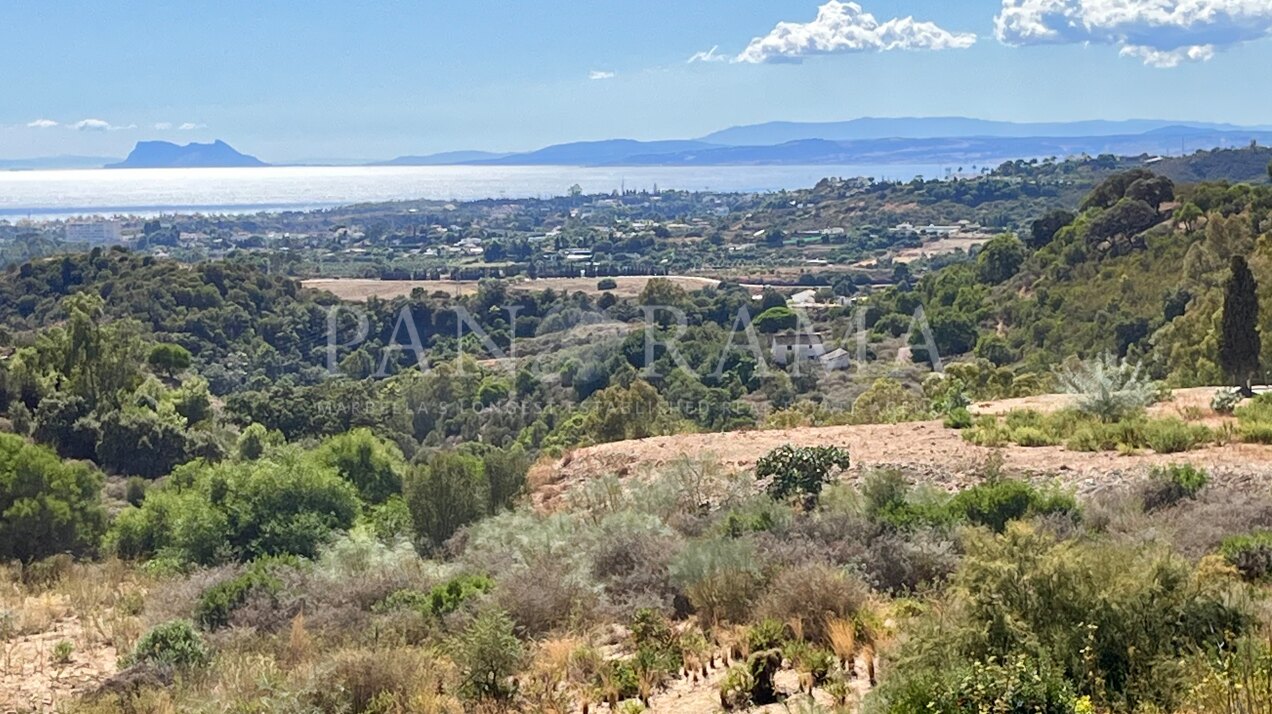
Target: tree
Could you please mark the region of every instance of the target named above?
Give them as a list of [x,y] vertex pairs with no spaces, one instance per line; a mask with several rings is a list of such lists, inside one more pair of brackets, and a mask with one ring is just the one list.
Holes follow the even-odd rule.
[[100,435],[96,450],[99,462],[104,469],[121,475],[135,475],[153,479],[167,474],[177,465],[191,459],[191,443],[183,419],[174,414],[163,415],[144,407],[129,407],[122,410],[110,412],[101,421]]
[[770,334],[793,329],[798,325],[798,317],[790,308],[783,306],[770,308],[756,317],[753,322],[756,329],[761,333]]
[[1259,367],[1260,339],[1258,328],[1258,307],[1257,285],[1245,258],[1241,256],[1234,256],[1231,261],[1230,276],[1226,282],[1219,340],[1219,363],[1232,381],[1247,396],[1252,395],[1251,382]]
[[180,345],[168,343],[161,343],[154,346],[151,350],[148,357],[148,364],[154,369],[171,378],[177,373],[189,368],[192,360],[190,352]]
[[433,548],[440,547],[460,528],[484,516],[489,511],[490,489],[481,460],[471,455],[453,452],[439,452],[407,475],[404,492],[416,535],[421,542]]
[[320,446],[314,455],[319,462],[333,469],[357,488],[361,497],[369,503],[378,504],[401,492],[405,462],[398,447],[375,436],[369,428],[359,428],[347,433],[330,438]]
[[1061,209],[1057,209],[1032,222],[1030,231],[1029,248],[1038,249],[1044,247],[1052,241],[1060,230],[1069,225],[1075,220],[1075,216],[1072,212]]
[[1008,234],[994,238],[985,244],[977,259],[978,277],[980,281],[989,284],[999,284],[1009,279],[1018,271],[1026,256],[1025,248],[1022,242],[1013,235]]
[[27,562],[59,553],[87,554],[96,549],[106,526],[106,515],[100,503],[101,477],[86,464],[60,461],[50,449],[31,444],[15,434],[0,434],[0,560],[16,559]]
[[1194,203],[1190,201],[1185,203],[1177,209],[1174,215],[1174,219],[1178,225],[1183,226],[1186,231],[1191,231],[1197,221],[1204,216],[1204,212]]

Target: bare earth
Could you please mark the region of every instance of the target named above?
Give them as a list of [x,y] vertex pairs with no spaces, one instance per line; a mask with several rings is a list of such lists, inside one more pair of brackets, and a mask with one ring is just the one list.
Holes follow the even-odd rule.
[[[372,296],[387,299],[408,296],[417,286],[430,293],[439,291],[458,296],[475,293],[478,287],[478,281],[428,280],[392,280],[341,278],[317,278],[301,281],[305,287],[326,290],[346,301],[363,302]],[[599,278],[554,278],[530,279],[516,279],[509,284],[513,289],[530,290],[553,290],[571,292],[579,291],[591,294],[601,293],[597,286]],[[636,297],[653,276],[620,276],[612,278],[618,286],[612,292],[618,297]],[[664,276],[687,290],[694,290],[717,284],[719,280],[690,276]]]
[[[849,450],[853,464],[845,479],[855,482],[865,472],[878,467],[900,468],[911,477],[951,491],[972,483],[980,469],[997,453],[1005,470],[1036,480],[1057,482],[1084,495],[1121,485],[1146,473],[1152,466],[1173,463],[1188,463],[1208,469],[1217,481],[1230,480],[1243,483],[1272,484],[1272,445],[1232,444],[1167,455],[1146,451],[1131,455],[1067,451],[1063,446],[986,448],[964,442],[959,431],[945,428],[939,421],[894,424],[839,426],[665,436],[581,448],[560,459],[538,463],[530,474],[536,506],[550,511],[562,505],[562,496],[580,483],[607,474],[640,477],[680,458],[711,455],[727,469],[741,471],[753,468],[756,461],[769,451],[787,443],[802,446],[837,446]],[[1181,416],[1186,410],[1212,425],[1224,421],[1207,408],[1213,387],[1178,391],[1174,400],[1152,407],[1154,416]],[[1065,406],[1069,399],[1061,394],[973,405],[982,413],[1003,413],[1015,407],[1049,411]]]

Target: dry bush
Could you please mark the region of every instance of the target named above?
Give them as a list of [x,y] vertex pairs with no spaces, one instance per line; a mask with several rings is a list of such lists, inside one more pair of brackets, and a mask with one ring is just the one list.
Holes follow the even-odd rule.
[[590,621],[599,600],[591,585],[567,563],[555,558],[545,558],[530,566],[517,569],[505,574],[499,579],[495,594],[496,605],[507,613],[528,636],[537,636],[564,626]]
[[339,650],[317,666],[303,696],[306,701],[321,711],[340,712],[373,712],[388,714],[461,714],[464,710],[452,693],[456,685],[453,665],[425,649],[373,649]]
[[1175,549],[1186,557],[1197,559],[1215,550],[1228,537],[1258,530],[1272,529],[1272,498],[1265,494],[1243,489],[1211,488],[1205,490],[1194,500],[1187,500],[1152,514],[1149,519],[1154,525],[1154,529],[1169,529]]
[[678,540],[670,535],[650,532],[622,533],[605,533],[593,547],[591,576],[603,586],[608,600],[628,613],[637,609],[627,606],[633,603],[658,603],[658,609],[666,609],[676,592],[670,581],[669,565],[679,546]]
[[864,559],[861,565],[864,577],[876,588],[882,591],[900,593],[917,591],[930,584],[941,582],[950,576],[957,567],[960,555],[956,544],[945,534],[935,529],[918,529],[911,532],[885,532],[870,542]]
[[851,619],[869,597],[869,589],[863,582],[841,570],[824,565],[807,565],[781,571],[772,579],[759,603],[758,616],[789,624],[796,633],[802,633],[807,640],[826,645],[829,641],[826,626],[827,618]]

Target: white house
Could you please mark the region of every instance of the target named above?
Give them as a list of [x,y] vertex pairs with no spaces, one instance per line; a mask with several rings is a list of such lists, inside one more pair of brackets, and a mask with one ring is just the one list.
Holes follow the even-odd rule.
[[790,331],[774,335],[771,344],[771,352],[774,362],[779,365],[785,366],[797,361],[816,360],[826,353],[826,348],[820,336],[814,333]]
[[845,370],[851,367],[851,354],[842,348],[838,348],[819,356],[819,361],[823,367],[829,370]]

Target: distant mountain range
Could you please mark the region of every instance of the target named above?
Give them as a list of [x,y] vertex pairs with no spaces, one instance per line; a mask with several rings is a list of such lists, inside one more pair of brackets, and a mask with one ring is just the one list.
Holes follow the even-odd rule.
[[207,168],[230,167],[259,167],[268,165],[255,157],[240,153],[220,139],[208,144],[190,143],[185,146],[163,141],[148,141],[138,142],[133,150],[124,161],[104,165],[109,169],[134,168]]
[[[727,128],[698,139],[653,141],[623,139],[562,143],[527,152],[503,153],[471,150],[407,156],[367,164],[382,166],[685,166],[938,164],[952,166],[993,165],[1007,160],[1097,154],[1174,156],[1199,150],[1272,143],[1272,126],[1243,127],[1231,124],[1145,120],[1020,123],[953,117],[926,118],[869,118],[823,123],[777,122]],[[82,168],[87,167],[134,168],[251,167],[269,165],[218,140],[209,144],[180,145],[159,141],[140,141],[125,160],[73,156],[0,161],[0,169]]]

